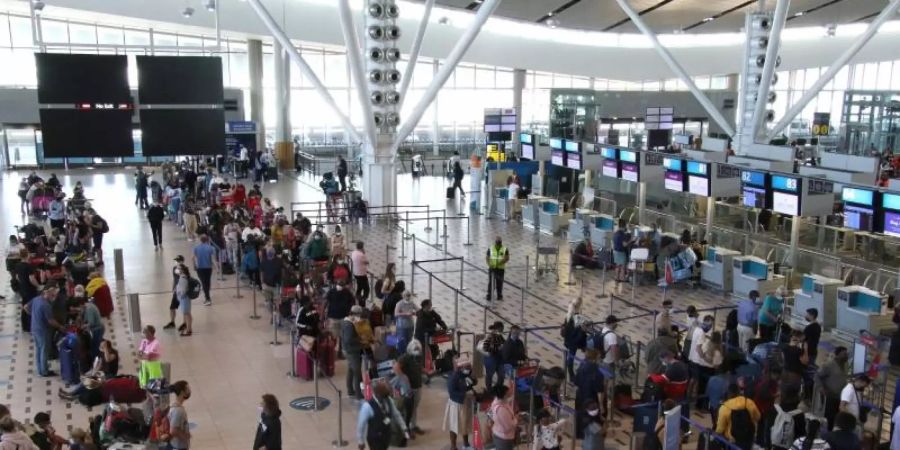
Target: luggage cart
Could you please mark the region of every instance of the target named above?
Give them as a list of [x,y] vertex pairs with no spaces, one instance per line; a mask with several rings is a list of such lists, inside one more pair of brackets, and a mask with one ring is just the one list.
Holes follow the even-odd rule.
[[[431,371],[426,366],[425,377],[425,385],[429,384],[432,378],[438,376],[445,376],[449,373],[438,367],[438,361],[449,357],[451,361],[459,354],[454,336],[456,332],[452,329],[437,332],[434,336],[426,336],[426,342],[423,349],[426,354],[426,358],[430,358],[431,362]],[[442,345],[446,347],[448,343],[450,348],[443,348]]]
[[535,267],[535,276],[537,280],[542,279],[545,274],[552,274],[558,283],[559,279],[559,275],[558,271],[559,263],[559,245],[553,246],[542,246],[538,243],[537,252],[537,259]]

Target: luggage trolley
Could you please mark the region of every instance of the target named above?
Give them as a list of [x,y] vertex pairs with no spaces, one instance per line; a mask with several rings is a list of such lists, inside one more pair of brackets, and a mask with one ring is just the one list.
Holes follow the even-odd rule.
[[[431,363],[430,372],[427,364],[424,374],[426,375],[425,384],[429,384],[432,378],[436,376],[445,376],[452,368],[452,362],[459,354],[454,336],[456,331],[450,328],[449,330],[437,332],[434,336],[426,336],[427,345],[424,345],[423,351],[425,352],[426,359],[430,359]],[[446,348],[448,343],[450,348]],[[446,362],[450,362],[449,366]]]
[[559,281],[559,275],[558,271],[559,263],[559,245],[553,246],[541,246],[539,242],[537,249],[537,259],[535,267],[535,275],[536,279],[540,279],[546,274],[551,274],[555,277],[557,282]]

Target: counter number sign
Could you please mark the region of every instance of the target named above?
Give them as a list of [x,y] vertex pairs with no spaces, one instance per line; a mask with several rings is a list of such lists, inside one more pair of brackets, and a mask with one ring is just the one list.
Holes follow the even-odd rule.
[[828,135],[830,132],[830,113],[820,113],[818,112],[814,114],[812,129],[812,134],[815,136],[819,136]]

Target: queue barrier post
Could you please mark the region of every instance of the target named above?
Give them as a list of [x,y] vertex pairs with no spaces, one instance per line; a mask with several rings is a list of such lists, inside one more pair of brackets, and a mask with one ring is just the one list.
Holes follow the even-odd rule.
[[441,246],[440,241],[439,243],[440,233],[440,219],[439,217],[435,217],[435,221],[437,229],[435,233],[434,234],[435,241],[434,242],[434,247],[436,248],[440,248]]
[[467,221],[467,226],[466,230],[467,234],[467,239],[465,243],[462,245],[466,246],[470,246],[473,245],[470,238],[471,224],[472,219],[471,216],[468,216]]
[[460,276],[459,291],[463,291],[465,290],[464,283],[465,263],[464,259],[460,258]]
[[281,345],[281,343],[278,339],[278,322],[280,319],[280,317],[276,315],[278,314],[278,309],[275,302],[274,293],[273,294],[270,303],[271,314],[272,320],[271,320],[273,331],[273,339],[270,343],[270,345],[275,346]]
[[409,217],[409,212],[408,209],[405,213],[405,235],[404,239],[409,239],[409,226],[410,222]]
[[424,231],[428,232],[432,231],[432,229],[430,225],[430,219],[431,214],[430,205],[427,205],[426,214],[426,218],[425,222],[426,226],[425,225]]
[[[606,276],[607,268],[605,262],[601,262],[601,279],[600,294],[595,297],[601,299],[607,298],[607,295],[605,291],[606,281]],[[612,311],[609,312],[612,313]]]
[[253,320],[257,320],[261,318],[257,313],[257,288],[253,284],[251,279],[252,302],[252,313],[249,318]]
[[[336,387],[330,379],[327,379],[329,383],[336,392],[337,396],[337,401],[335,402],[338,406],[338,425],[337,436],[336,440],[331,441],[334,448],[342,448],[347,446],[348,442],[343,439],[343,412],[342,391]],[[318,399],[315,400],[318,402]]]
[[445,238],[448,237],[447,226],[447,224],[446,219],[447,221],[446,213],[446,209],[444,209],[442,214],[443,218],[443,233],[444,233],[441,237]]

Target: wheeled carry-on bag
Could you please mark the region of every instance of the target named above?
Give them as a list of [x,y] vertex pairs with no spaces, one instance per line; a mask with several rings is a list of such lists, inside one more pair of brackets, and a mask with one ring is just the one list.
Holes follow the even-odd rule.
[[59,344],[59,357],[61,378],[66,385],[78,384],[80,381],[80,360],[79,353],[81,345],[77,334],[71,332],[66,334]]
[[295,349],[295,362],[296,368],[295,368],[297,377],[307,381],[313,380],[314,376],[314,361],[308,352],[298,345]]
[[317,353],[321,374],[328,377],[334,376],[335,371],[336,349],[336,341],[334,337],[328,336],[320,338],[317,343]]
[[448,187],[446,193],[446,198],[449,200],[451,200],[455,198],[455,187]]

